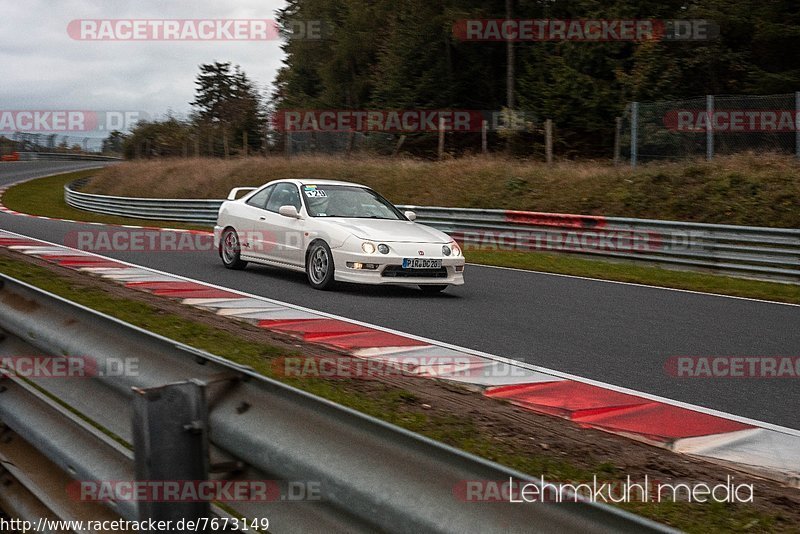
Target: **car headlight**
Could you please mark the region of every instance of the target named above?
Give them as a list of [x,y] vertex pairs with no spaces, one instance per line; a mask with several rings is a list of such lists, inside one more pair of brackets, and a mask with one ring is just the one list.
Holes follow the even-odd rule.
[[452,252],[451,248],[447,245],[443,245],[442,248],[442,254],[445,256],[450,256]]
[[449,246],[452,252],[453,257],[454,256],[460,256],[461,254],[461,250],[457,243],[456,242],[452,242]]
[[369,254],[373,254],[375,252],[376,248],[374,244],[370,242],[366,242],[362,243],[362,249],[365,253]]
[[382,254],[389,254],[390,250],[388,246],[385,244],[379,244],[377,248],[378,251]]

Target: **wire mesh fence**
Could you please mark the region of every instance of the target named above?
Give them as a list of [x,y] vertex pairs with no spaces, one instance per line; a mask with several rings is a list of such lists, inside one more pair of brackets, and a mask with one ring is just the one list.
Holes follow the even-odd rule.
[[[124,134],[107,138],[24,132],[0,133],[0,157],[15,153],[40,152],[79,154],[125,155],[130,158],[193,157],[233,157],[263,155],[339,154],[362,153],[385,155],[395,155],[405,152],[436,158],[474,153],[501,152],[552,161],[555,134],[552,121],[529,120],[528,115],[521,121],[511,121],[505,116],[499,121],[495,112],[481,127],[462,132],[439,127],[439,131],[388,131],[327,130],[320,128],[296,131],[267,128],[263,133],[238,135],[217,129],[204,130],[187,126],[135,136]],[[800,157],[800,92],[774,95],[710,95],[679,100],[629,103],[617,121],[614,155],[615,164],[627,161],[634,165],[650,161],[704,158],[745,152],[794,154]]]
[[370,139],[361,132],[288,132],[283,134],[284,151],[289,155],[296,154],[311,154],[315,153],[330,154],[336,154],[347,153],[364,149],[370,144]]
[[444,129],[440,132],[373,131],[365,132],[352,130],[334,131],[319,130],[289,131],[268,130],[258,137],[225,133],[221,131],[204,131],[189,129],[176,135],[138,135],[125,141],[124,156],[133,159],[204,157],[231,158],[250,156],[350,155],[396,156],[402,154],[411,154],[432,159],[482,153],[516,151],[524,155],[551,161],[553,149],[553,121],[545,121],[545,127],[536,128],[528,124],[510,133],[502,130],[492,130],[487,126],[485,130],[463,132]]
[[800,155],[800,92],[784,94],[751,96],[711,95],[682,100],[651,102],[633,102],[627,105],[618,134],[621,156],[633,165],[646,161],[703,157],[710,160],[716,155],[725,155],[748,151],[763,153],[769,152]]

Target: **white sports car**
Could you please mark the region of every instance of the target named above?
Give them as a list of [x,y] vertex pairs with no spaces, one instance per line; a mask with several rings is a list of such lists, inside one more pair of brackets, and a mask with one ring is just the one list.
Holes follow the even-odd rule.
[[[362,185],[331,180],[286,180],[272,181],[260,188],[235,188],[221,207],[214,233],[215,243],[225,268],[241,269],[251,262],[306,272],[311,287],[327,290],[336,281],[376,284],[412,284],[431,292],[443,291],[448,285],[463,285],[464,258],[458,244],[446,234],[433,228],[414,222],[416,215],[410,211],[403,213],[376,192]],[[237,200],[236,195],[243,190],[250,190],[248,194]]]

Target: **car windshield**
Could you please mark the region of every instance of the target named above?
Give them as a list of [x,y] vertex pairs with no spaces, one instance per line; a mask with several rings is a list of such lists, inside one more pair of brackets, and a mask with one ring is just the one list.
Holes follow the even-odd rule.
[[303,196],[308,209],[308,213],[313,217],[373,218],[374,219],[405,220],[404,216],[388,201],[375,192],[363,187],[338,185],[322,185],[306,184],[302,186]]

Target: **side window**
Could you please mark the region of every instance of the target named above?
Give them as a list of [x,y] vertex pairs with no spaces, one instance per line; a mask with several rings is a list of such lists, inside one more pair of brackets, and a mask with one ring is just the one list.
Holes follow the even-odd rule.
[[276,185],[271,185],[259,191],[246,201],[247,204],[261,209],[265,209],[266,202],[271,192],[275,189]]
[[266,210],[278,213],[280,206],[290,205],[294,206],[299,212],[301,208],[301,199],[296,185],[289,183],[281,183],[276,186],[274,193],[270,196],[266,206]]

